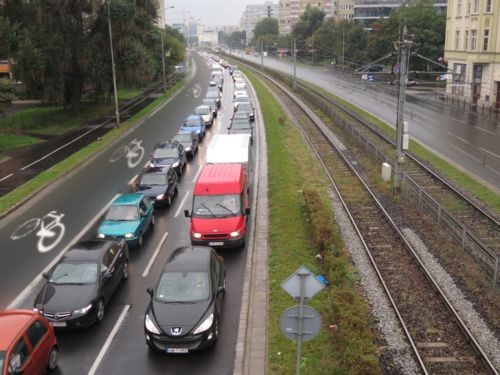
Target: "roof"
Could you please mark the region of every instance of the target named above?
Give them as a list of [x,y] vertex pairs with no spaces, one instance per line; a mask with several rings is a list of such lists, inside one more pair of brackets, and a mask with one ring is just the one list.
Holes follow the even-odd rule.
[[113,205],[136,205],[144,196],[143,194],[137,193],[131,193],[129,194],[122,194],[116,198],[113,202]]
[[225,194],[236,194],[241,192],[243,188],[241,178],[243,174],[243,165],[238,163],[230,164],[206,164],[199,177],[195,186],[194,193],[196,195]]
[[174,251],[167,260],[164,267],[164,271],[208,271],[210,267],[210,257],[212,248],[203,246],[188,246],[175,249]]
[[217,134],[213,136],[207,148],[206,159],[207,163],[248,163],[250,148],[250,134]]
[[8,349],[12,342],[20,332],[22,328],[26,326],[36,315],[37,313],[31,310],[7,310],[0,313],[0,350],[4,351]]
[[92,260],[96,260],[100,259],[104,251],[109,248],[113,241],[99,240],[92,240],[80,242],[74,245],[66,252],[61,260],[70,260],[79,261]]

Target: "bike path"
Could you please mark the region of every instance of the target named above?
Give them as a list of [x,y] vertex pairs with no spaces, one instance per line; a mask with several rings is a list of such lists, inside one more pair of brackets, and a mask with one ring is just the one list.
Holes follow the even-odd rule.
[[[178,129],[185,117],[186,113],[190,113],[195,106],[200,104],[204,93],[196,97],[193,94],[193,85],[207,87],[209,80],[206,67],[200,71],[196,66],[200,66],[200,59],[196,59],[194,74],[183,89],[165,105],[154,112],[145,120],[131,130],[111,147],[95,156],[55,183],[48,189],[41,193],[37,194],[20,209],[0,221],[0,241],[2,245],[0,251],[0,308],[4,308],[72,242],[85,228],[89,222],[127,183],[145,164],[156,142],[171,138]],[[11,236],[20,225],[34,218],[43,218],[52,211],[65,215],[61,220],[65,230],[61,239],[50,251],[42,253],[37,249],[41,234],[38,230],[18,240],[12,240]],[[112,155],[119,147],[130,144],[134,139],[140,142],[145,151],[141,161],[131,169],[125,158],[113,163],[109,162]],[[50,226],[51,219],[47,217],[41,221],[45,227]],[[49,237],[42,240],[49,241]]]

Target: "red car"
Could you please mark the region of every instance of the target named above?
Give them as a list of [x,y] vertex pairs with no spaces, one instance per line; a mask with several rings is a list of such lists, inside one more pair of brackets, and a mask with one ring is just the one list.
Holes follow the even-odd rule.
[[45,318],[33,311],[29,310],[8,310],[0,313],[0,367],[2,375],[18,374],[31,375],[45,374],[48,371],[54,370],[57,366],[58,354],[58,350],[57,341],[53,329]]

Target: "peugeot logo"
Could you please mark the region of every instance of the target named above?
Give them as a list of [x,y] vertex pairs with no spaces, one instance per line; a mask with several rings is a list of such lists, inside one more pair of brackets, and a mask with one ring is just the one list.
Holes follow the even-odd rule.
[[173,336],[174,335],[177,336],[181,334],[182,330],[182,328],[178,327],[173,327],[175,328],[171,328],[171,332]]

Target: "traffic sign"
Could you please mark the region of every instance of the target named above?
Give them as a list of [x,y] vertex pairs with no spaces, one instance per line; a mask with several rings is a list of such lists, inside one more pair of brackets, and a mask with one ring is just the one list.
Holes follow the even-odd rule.
[[309,299],[319,292],[324,289],[325,285],[316,278],[315,275],[305,266],[303,265],[300,267],[281,284],[281,287],[290,295],[294,298],[299,299],[301,295],[301,278],[304,278],[304,292],[303,296],[305,299]]
[[[299,336],[300,304],[289,308],[283,313],[280,319],[280,326],[284,335],[293,341],[297,341]],[[308,306],[302,306],[303,310],[302,327],[302,342],[311,340],[317,336],[321,328],[321,318],[319,313],[314,309]]]

